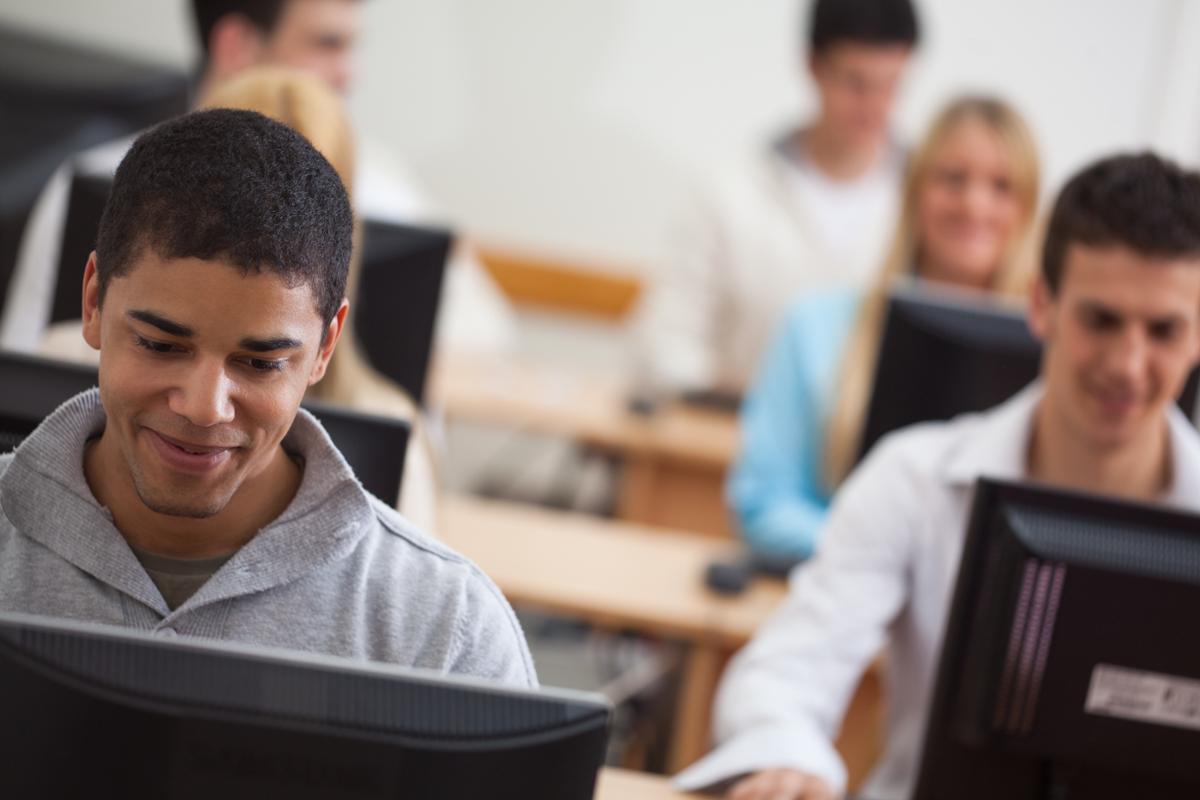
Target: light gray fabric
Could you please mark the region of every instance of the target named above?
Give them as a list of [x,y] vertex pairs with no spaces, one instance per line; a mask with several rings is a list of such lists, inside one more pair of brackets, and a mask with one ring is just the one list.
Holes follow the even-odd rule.
[[533,664],[515,616],[495,585],[473,564],[411,526],[402,517],[364,491],[317,421],[302,409],[283,445],[306,460],[302,484],[292,502],[277,519],[261,530],[180,607],[172,611],[103,508],[93,497],[83,474],[82,455],[86,439],[103,429],[106,417],[95,389],[64,403],[11,455],[0,456],[0,609],[120,625],[169,636],[188,635],[366,659],[496,680],[520,686],[536,686]]

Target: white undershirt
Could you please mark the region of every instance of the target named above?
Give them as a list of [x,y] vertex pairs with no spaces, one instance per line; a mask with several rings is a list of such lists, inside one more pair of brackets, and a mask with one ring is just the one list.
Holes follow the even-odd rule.
[[876,236],[864,233],[889,229],[897,211],[904,160],[896,148],[889,147],[883,157],[863,175],[850,180],[834,180],[802,154],[790,162],[789,183],[810,219],[826,250],[846,263],[857,263],[878,257]]

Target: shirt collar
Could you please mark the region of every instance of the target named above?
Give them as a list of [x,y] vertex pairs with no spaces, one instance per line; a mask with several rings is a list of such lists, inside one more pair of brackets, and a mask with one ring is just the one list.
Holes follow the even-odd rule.
[[1035,412],[1043,393],[1040,382],[1034,382],[995,409],[984,414],[975,435],[963,437],[944,464],[943,477],[947,483],[958,486],[973,485],[978,477],[984,476],[1006,480],[1019,481],[1026,478],[1026,461]]
[[[1036,381],[1012,398],[985,415],[975,435],[963,438],[959,447],[950,454],[943,467],[943,478],[949,485],[970,486],[981,476],[1013,481],[1028,481],[1027,459],[1036,411],[1044,392],[1040,381]],[[1161,498],[1167,504],[1187,508],[1200,508],[1200,439],[1193,425],[1175,405],[1171,404],[1166,410],[1169,454],[1171,461],[1171,485]]]

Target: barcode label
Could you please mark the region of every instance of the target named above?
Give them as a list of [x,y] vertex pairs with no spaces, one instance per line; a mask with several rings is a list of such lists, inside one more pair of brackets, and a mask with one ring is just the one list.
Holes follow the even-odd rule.
[[1200,680],[1178,677],[1103,664],[1094,667],[1084,710],[1088,713],[1172,727],[1200,730]]

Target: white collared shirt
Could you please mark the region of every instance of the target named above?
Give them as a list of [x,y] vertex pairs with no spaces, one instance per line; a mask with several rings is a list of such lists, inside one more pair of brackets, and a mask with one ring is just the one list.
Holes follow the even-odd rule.
[[[845,790],[845,769],[832,744],[859,678],[873,657],[888,644],[886,749],[862,792],[880,800],[907,798],[911,793],[940,651],[941,636],[953,592],[975,480],[980,477],[1026,481],[1026,453],[1042,388],[1036,383],[992,411],[960,417],[950,422],[918,425],[884,438],[836,496],[817,557],[793,571],[787,601],[731,663],[721,683],[713,715],[717,749],[676,777],[679,786],[692,790],[764,768],[790,766],[824,777],[837,791]],[[1167,410],[1173,484],[1162,500],[1178,507],[1200,511],[1200,437],[1177,408]]]

